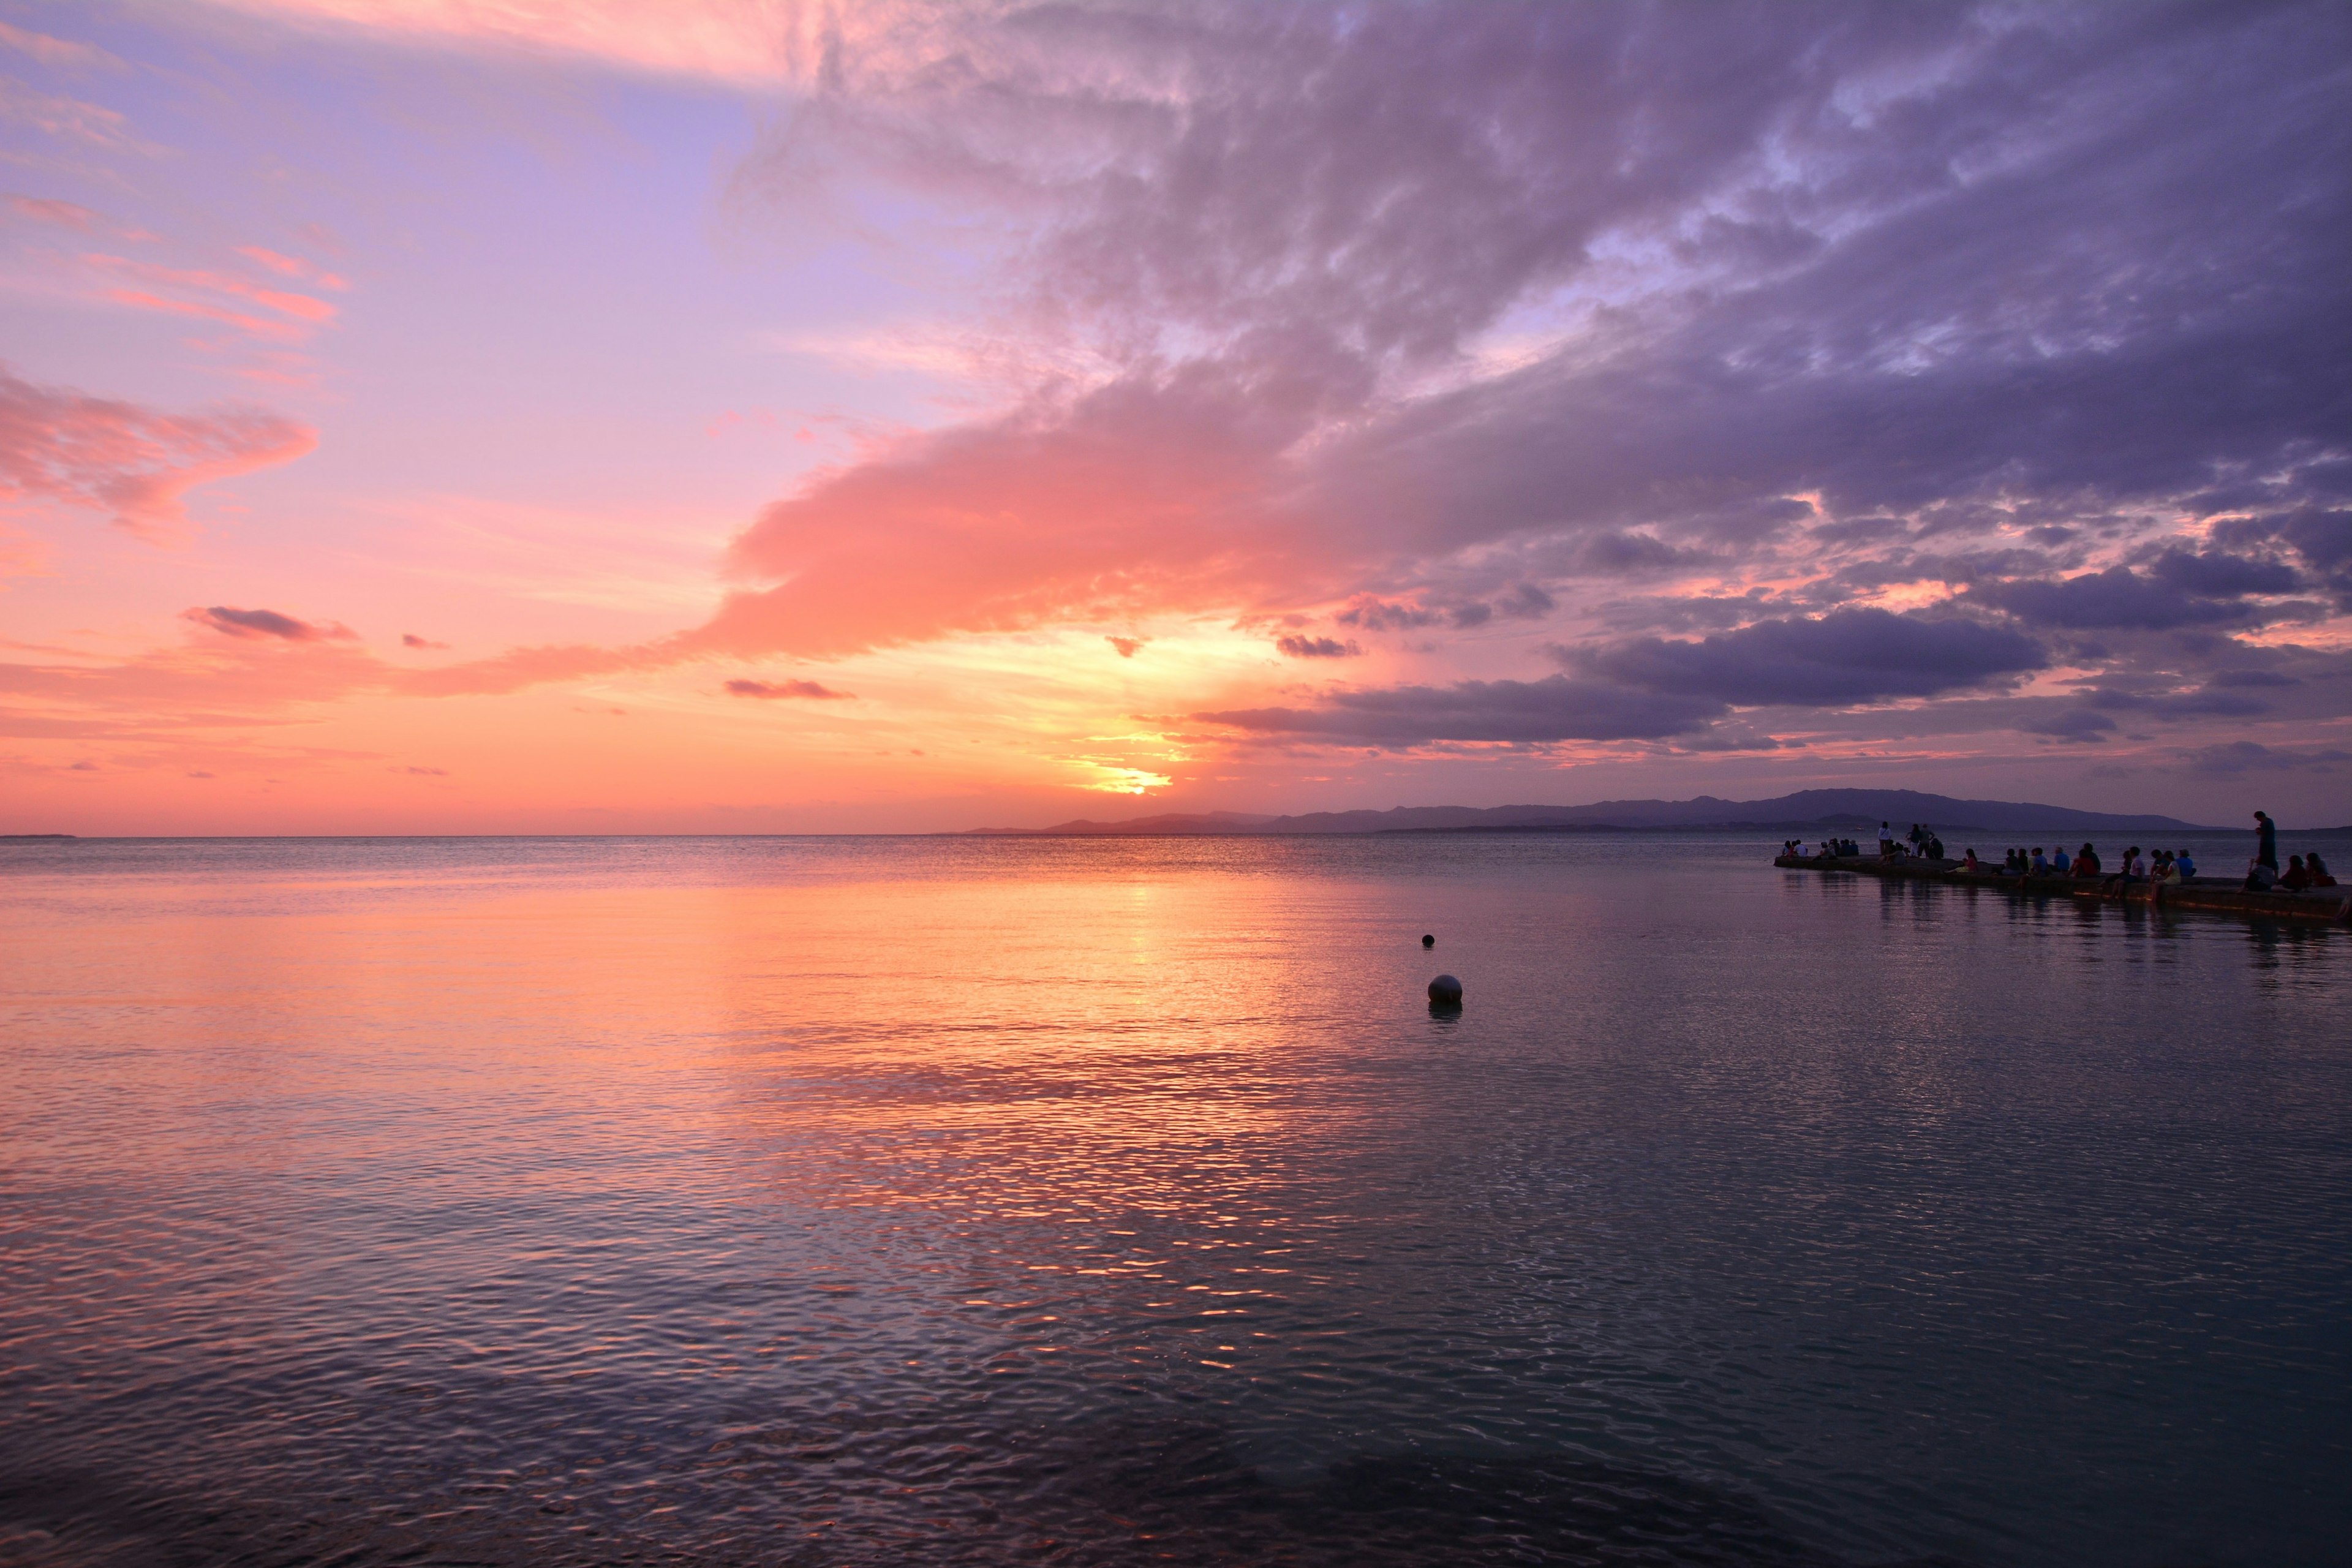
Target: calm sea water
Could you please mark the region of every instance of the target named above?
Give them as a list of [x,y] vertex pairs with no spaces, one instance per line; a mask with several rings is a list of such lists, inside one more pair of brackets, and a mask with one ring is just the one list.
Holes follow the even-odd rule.
[[[47,1564],[1443,1563],[2292,1564],[2352,1558],[2352,935],[1778,871],[1754,839],[1491,837],[1270,840],[710,839],[100,842],[0,847],[0,1561]],[[1432,1016],[1423,988],[1442,969],[1467,985],[1459,1016]]]

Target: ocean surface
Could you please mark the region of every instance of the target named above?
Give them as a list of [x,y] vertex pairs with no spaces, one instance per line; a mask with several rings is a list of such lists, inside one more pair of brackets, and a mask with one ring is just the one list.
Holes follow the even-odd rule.
[[[294,1563],[994,1563],[2317,1564],[2352,1560],[2352,934],[1773,869],[1768,840],[1680,835],[1128,840],[861,838],[100,841],[0,846],[0,1563],[100,1568]],[[1433,1016],[1423,988],[1442,970],[1465,983],[1459,1016]],[[2247,842],[2210,845],[2209,870],[2242,866]]]

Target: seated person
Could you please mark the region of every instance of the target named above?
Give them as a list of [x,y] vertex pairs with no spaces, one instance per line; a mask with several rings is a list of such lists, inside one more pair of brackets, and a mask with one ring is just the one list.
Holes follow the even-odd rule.
[[2186,881],[2193,879],[2196,875],[2196,867],[2193,858],[2188,850],[2184,849],[2176,855],[2172,863],[2179,880]]
[[1964,870],[1973,873],[1980,869],[1980,864],[1973,847],[1969,847],[1966,851],[1962,865]]
[[2315,888],[2326,888],[2338,886],[2337,881],[2329,872],[2323,859],[2315,851],[2305,856],[2305,864],[2312,879],[2311,885]]
[[2269,892],[2279,879],[2275,868],[2263,863],[2257,856],[2249,861],[2249,869],[2243,890],[2252,892]]
[[2070,874],[2070,859],[2062,846],[2053,849],[2050,864],[2050,869],[2053,875],[2063,877]]
[[2159,883],[2169,885],[2178,884],[2182,879],[2178,858],[2168,851],[2159,851],[2152,868],[2153,879]]
[[2046,874],[2050,868],[2042,847],[2035,847],[2032,853],[2029,864],[2031,872],[2037,876]]
[[2102,871],[2101,863],[2092,844],[2085,842],[2074,859],[2073,875],[2077,879],[2098,878]]
[[1931,834],[1927,843],[1926,851],[1927,858],[1939,861],[1945,858],[1945,847],[1940,838]]
[[2287,890],[2299,892],[2307,889],[2312,885],[2312,879],[2305,865],[2303,857],[2299,855],[2291,855],[2287,870],[2279,878],[2278,887]]

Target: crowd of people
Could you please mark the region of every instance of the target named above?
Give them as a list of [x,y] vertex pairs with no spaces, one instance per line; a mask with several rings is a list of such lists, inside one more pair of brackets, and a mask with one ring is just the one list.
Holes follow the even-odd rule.
[[[2008,848],[1998,868],[1982,859],[1971,846],[1958,863],[1961,870],[2030,878],[2059,878],[2099,880],[2103,890],[2118,892],[2134,884],[2176,885],[2196,879],[2199,870],[2189,850],[2155,849],[2145,856],[2137,845],[2124,849],[2118,868],[2108,871],[2092,843],[2084,842],[2071,857],[2063,846]],[[2276,889],[2294,891],[2338,886],[2317,851],[2290,856],[2287,869],[2279,870],[2275,826],[2265,812],[2256,811],[2257,853],[2249,864],[2244,890],[2265,891]],[[1897,839],[1889,823],[1882,822],[1877,847],[1882,860],[1917,858],[1944,862],[1945,846],[1927,824],[1913,824],[1906,836]],[[1833,837],[1824,839],[1809,851],[1801,840],[1784,840],[1782,854],[1796,857],[1854,858],[1863,852],[1855,840]]]

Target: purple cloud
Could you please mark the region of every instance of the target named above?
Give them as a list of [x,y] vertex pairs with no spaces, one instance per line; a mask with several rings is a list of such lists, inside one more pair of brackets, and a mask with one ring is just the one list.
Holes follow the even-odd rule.
[[1654,692],[1706,697],[1737,706],[1795,705],[1834,706],[1900,697],[1925,697],[2040,669],[2049,661],[2041,646],[2017,631],[1969,621],[1862,608],[1841,610],[1818,619],[1768,620],[1691,642],[1645,637],[1567,653],[1567,661],[1584,671]]
[[1465,681],[1444,688],[1415,686],[1334,693],[1314,709],[1277,707],[1194,713],[1194,721],[1245,732],[1339,743],[1410,746],[1439,742],[1507,742],[1529,743],[1662,738],[1698,731],[1725,710],[1725,704],[1701,697],[1655,694],[1619,686],[1558,676],[1534,681]]
[[762,700],[796,699],[828,700],[854,700],[855,694],[833,689],[813,680],[791,679],[773,683],[746,679],[731,679],[725,683],[725,689],[732,695]]
[[244,639],[265,638],[299,643],[326,640],[355,640],[357,634],[339,623],[313,624],[268,609],[242,609],[225,606],[194,607],[184,612],[182,618],[227,636]]
[[1276,647],[1286,656],[1299,658],[1321,658],[1360,657],[1363,650],[1353,641],[1343,642],[1328,637],[1307,637],[1297,636],[1285,636],[1276,639]]

